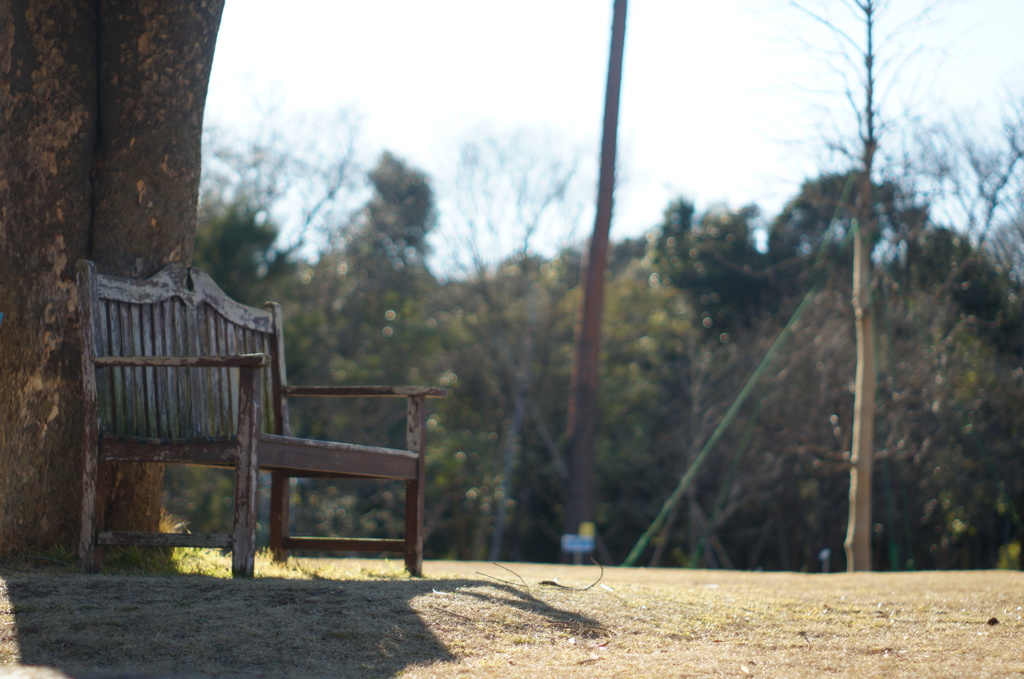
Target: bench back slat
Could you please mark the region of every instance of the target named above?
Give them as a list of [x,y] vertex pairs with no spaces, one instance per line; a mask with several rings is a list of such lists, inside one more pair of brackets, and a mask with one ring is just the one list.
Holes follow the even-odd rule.
[[[263,371],[262,397],[268,405],[281,398],[275,375],[284,373],[276,365],[282,359],[276,323],[279,316],[270,309],[250,308],[229,298],[208,276],[198,270],[172,264],[147,280],[132,280],[97,274],[92,262],[79,262],[79,277],[86,312],[82,318],[92,319],[92,346],[83,347],[83,360],[90,361],[99,356],[230,356],[251,353],[270,354],[272,368]],[[190,439],[236,435],[239,404],[238,371],[226,368],[131,367],[105,366],[96,369],[95,403],[100,433],[167,439]],[[265,407],[262,427],[266,432],[280,433],[279,408]]]

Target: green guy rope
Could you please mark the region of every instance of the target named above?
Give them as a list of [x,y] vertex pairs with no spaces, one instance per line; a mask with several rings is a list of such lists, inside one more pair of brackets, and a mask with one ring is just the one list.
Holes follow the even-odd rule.
[[[792,329],[806,310],[819,286],[814,282],[787,323],[773,343],[697,456],[691,464],[651,524],[638,540],[621,566],[634,567],[653,537],[660,532],[672,510],[682,497],[706,459],[725,433],[768,368],[792,333]],[[834,216],[826,232],[826,236],[838,218],[839,206],[845,205],[856,174],[852,172],[845,186]],[[855,221],[844,238],[837,253],[843,251],[849,242],[851,237],[858,229]],[[815,260],[815,266],[821,260],[827,238],[823,238]]]
[[648,545],[652,537],[660,531],[673,507],[681,498],[705,460],[729,427],[765,372],[790,336],[792,327],[799,319],[809,305],[812,295],[808,292],[786,326],[776,339],[766,354],[686,472],[652,523],[639,539],[622,565],[627,567],[634,566]]

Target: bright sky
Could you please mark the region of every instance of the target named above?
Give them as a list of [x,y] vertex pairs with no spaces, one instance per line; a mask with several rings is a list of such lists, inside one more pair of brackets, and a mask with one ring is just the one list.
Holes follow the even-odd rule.
[[[485,123],[501,129],[537,125],[593,147],[593,159],[598,155],[610,35],[612,0],[299,0],[286,5],[277,0],[228,0],[219,35],[208,101],[207,120],[229,126],[249,120],[254,98],[273,98],[283,112],[353,109],[362,117],[361,143],[373,157],[386,148],[435,176],[451,163],[461,132]],[[702,208],[722,200],[735,207],[755,201],[772,214],[819,165],[825,106],[842,125],[852,119],[845,101],[826,92],[843,87],[820,53],[809,53],[802,40],[833,46],[835,42],[815,23],[781,0],[632,0],[629,4],[619,137],[626,180],[617,200],[612,239],[638,235],[656,224],[668,202],[682,193]],[[977,120],[994,122],[1008,91],[1024,97],[1024,0],[965,0],[947,4],[936,23],[903,35],[905,42],[923,47],[885,101],[896,115],[908,101],[914,113],[935,117],[952,110]],[[920,7],[922,0],[893,0],[894,8]]]

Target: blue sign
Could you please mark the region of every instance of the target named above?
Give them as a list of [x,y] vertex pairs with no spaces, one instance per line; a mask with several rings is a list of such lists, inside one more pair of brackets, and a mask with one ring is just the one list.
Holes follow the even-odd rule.
[[563,534],[561,538],[561,548],[563,552],[581,554],[594,552],[595,540],[594,535]]

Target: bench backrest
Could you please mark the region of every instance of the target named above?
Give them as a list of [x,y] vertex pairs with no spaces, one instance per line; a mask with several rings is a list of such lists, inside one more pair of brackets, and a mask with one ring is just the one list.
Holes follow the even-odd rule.
[[98,274],[92,261],[78,262],[79,307],[81,311],[83,365],[93,364],[95,371],[95,408],[101,433],[178,440],[228,436],[237,433],[238,371],[224,368],[134,367],[94,367],[95,356],[232,356],[262,352],[270,356],[271,368],[263,371],[263,431],[282,434],[287,416],[280,393],[285,380],[280,309],[271,303],[261,310],[232,301],[202,270],[172,264],[146,280],[126,279]]

